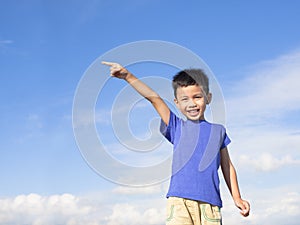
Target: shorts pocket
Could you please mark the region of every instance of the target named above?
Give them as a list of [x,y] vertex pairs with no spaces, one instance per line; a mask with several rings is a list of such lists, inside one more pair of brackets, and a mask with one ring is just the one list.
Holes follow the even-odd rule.
[[203,216],[204,220],[205,220],[212,223],[220,223],[222,218],[221,216],[221,212],[219,207],[217,206],[213,206],[209,204],[201,204],[201,213]]
[[167,215],[166,222],[170,222],[174,217],[174,205],[169,205],[171,206],[167,208]]
[[192,220],[189,213],[186,205],[185,204],[185,200],[181,198],[173,197],[169,197],[167,203],[166,223],[166,224],[171,225],[177,225],[192,224]]

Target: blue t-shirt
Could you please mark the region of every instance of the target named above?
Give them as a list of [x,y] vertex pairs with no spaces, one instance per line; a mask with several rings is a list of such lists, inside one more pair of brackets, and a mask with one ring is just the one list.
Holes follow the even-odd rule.
[[210,204],[222,207],[222,201],[220,195],[218,170],[220,165],[220,150],[227,146],[230,142],[225,129],[222,125],[210,123],[205,120],[196,121],[188,120],[185,121],[178,117],[171,111],[170,116],[169,124],[165,126],[164,122],[161,122],[161,132],[173,145],[173,151],[172,174],[168,194],[167,192],[167,197],[173,196],[206,202]]

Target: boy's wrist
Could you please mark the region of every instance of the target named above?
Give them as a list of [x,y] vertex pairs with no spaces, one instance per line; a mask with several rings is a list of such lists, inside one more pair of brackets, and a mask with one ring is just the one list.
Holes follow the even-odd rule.
[[238,196],[232,196],[234,202],[240,201],[242,199],[240,195]]
[[131,83],[135,78],[135,76],[131,73],[128,71],[127,75],[124,77],[124,80],[128,82],[129,83]]

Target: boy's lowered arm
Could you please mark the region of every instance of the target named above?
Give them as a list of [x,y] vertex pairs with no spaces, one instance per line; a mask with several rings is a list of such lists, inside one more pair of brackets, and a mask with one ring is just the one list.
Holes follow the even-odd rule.
[[245,217],[249,216],[250,210],[250,203],[245,200],[241,198],[241,196],[238,183],[236,171],[230,159],[229,152],[228,154],[228,150],[225,146],[225,148],[221,150],[221,167],[224,178],[229,190],[231,194],[235,204],[241,211],[240,213]]
[[109,66],[110,66],[110,75],[118,78],[123,79],[129,83],[137,92],[151,102],[151,103],[154,107],[158,113],[165,124],[169,124],[170,112],[169,108],[167,105],[159,95],[147,85],[141,81],[131,73],[125,68],[120,65],[120,64],[112,62],[104,62],[103,60],[102,64]]

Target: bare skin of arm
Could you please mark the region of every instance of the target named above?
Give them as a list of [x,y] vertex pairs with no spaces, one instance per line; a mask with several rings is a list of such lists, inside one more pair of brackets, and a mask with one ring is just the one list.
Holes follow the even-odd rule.
[[166,125],[169,123],[170,111],[169,107],[167,105],[159,95],[147,85],[141,81],[135,76],[131,73],[125,68],[120,65],[120,64],[112,62],[107,62],[103,61],[102,64],[109,66],[110,66],[110,75],[117,78],[122,79],[129,83],[136,91],[150,102],[153,106],[160,116],[162,120]]
[[238,183],[236,171],[231,161],[228,151],[228,150],[225,146],[225,148],[221,150],[221,167],[224,178],[232,197],[236,206],[241,210],[240,212],[242,216],[246,217],[249,215],[250,211],[250,205],[247,201],[242,199],[241,196]]

